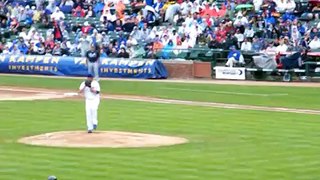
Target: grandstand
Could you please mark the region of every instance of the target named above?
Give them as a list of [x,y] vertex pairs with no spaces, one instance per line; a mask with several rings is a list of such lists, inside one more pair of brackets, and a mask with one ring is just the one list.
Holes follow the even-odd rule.
[[[54,1],[29,0],[25,1],[15,0],[9,0],[1,4],[0,9],[1,27],[0,31],[2,43],[0,49],[1,54],[18,54],[49,55],[81,57],[90,43],[94,43],[99,47],[104,57],[119,57],[120,48],[125,48],[132,58],[195,60],[211,62],[213,67],[226,64],[229,51],[229,47],[233,45],[240,50],[246,62],[245,67],[250,68],[265,68],[257,67],[253,57],[270,50],[273,54],[277,63],[276,69],[283,69],[280,56],[289,52],[295,52],[305,49],[312,53],[320,52],[320,41],[318,40],[310,45],[315,36],[320,37],[320,33],[316,30],[320,28],[319,14],[320,10],[320,1],[312,0],[284,0],[252,1],[232,0],[202,1],[198,0],[190,1],[155,1],[98,0],[94,1],[88,0],[80,0],[74,1],[70,0]],[[248,50],[242,50],[243,39],[248,39],[252,47]],[[316,62],[320,57],[314,54],[303,61]],[[314,70],[317,63],[312,63],[308,69]],[[155,48],[155,42],[159,41],[161,45]],[[30,35],[32,29],[35,29],[35,35]],[[300,66],[292,68],[303,68]],[[56,12],[58,8],[61,12]],[[285,48],[281,48],[284,43]],[[172,43],[168,43],[171,39]]]

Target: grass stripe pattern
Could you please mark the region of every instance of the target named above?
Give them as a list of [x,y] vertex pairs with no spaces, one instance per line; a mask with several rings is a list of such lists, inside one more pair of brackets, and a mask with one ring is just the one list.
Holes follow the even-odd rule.
[[318,168],[320,164],[320,134],[319,117],[315,115],[308,115],[224,109],[177,105],[168,105],[139,102],[108,100],[103,100],[99,109],[100,130],[112,130],[141,132],[185,137],[191,140],[189,144],[157,148],[129,149],[84,149],[40,147],[19,144],[15,143],[20,137],[55,131],[70,130],[85,130],[84,105],[83,101],[72,101],[55,100],[51,101],[20,102],[16,101],[8,102],[0,102],[1,115],[0,138],[0,179],[9,180],[32,180],[45,179],[48,175],[53,174],[64,180],[86,180],[90,179],[103,180],[107,179],[120,180],[139,180],[143,179],[160,180],[200,180],[217,179],[226,180],[235,179],[239,180],[272,179],[287,180],[320,179]]

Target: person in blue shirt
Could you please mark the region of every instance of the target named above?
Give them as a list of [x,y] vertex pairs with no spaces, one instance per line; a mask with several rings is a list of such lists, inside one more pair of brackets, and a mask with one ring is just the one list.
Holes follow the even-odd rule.
[[158,1],[154,3],[152,7],[153,7],[158,14],[160,14],[160,12],[164,5],[164,2],[161,0],[156,0]]
[[173,49],[173,47],[174,45],[172,40],[169,40],[168,44],[164,46],[164,47],[162,51],[162,55],[163,59],[170,59],[170,55]]
[[259,42],[259,38],[255,37],[253,39],[252,46],[252,50],[256,52],[258,52],[262,49],[262,45],[260,41]]
[[238,64],[242,66],[245,64],[243,56],[239,50],[236,50],[235,46],[231,46],[230,49],[230,51],[227,58],[228,60],[225,66],[228,67],[232,67],[235,65],[233,64]]
[[100,16],[102,11],[103,11],[105,5],[103,0],[100,0],[96,5],[95,3],[94,9],[93,9],[96,15],[99,16]]

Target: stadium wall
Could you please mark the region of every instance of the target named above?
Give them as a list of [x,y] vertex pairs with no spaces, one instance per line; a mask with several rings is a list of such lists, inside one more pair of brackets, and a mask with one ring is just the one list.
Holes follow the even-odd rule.
[[172,60],[168,61],[163,61],[163,63],[167,70],[168,74],[168,78],[179,79],[183,79],[202,78],[212,78],[211,74],[212,74],[211,66],[211,62],[191,61],[181,61]]

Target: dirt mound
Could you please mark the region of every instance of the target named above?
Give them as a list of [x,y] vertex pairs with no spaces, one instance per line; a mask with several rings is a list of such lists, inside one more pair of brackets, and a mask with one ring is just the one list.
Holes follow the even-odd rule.
[[168,146],[173,145],[187,143],[188,141],[187,139],[178,137],[165,136],[150,134],[128,132],[110,131],[99,131],[89,134],[83,131],[64,131],[60,132],[56,132],[37,135],[35,136],[25,137],[19,140],[18,142],[26,144],[42,146],[61,147],[71,147],[84,148],[82,147],[91,148],[100,148],[104,147],[109,148],[129,148],[152,147]]

